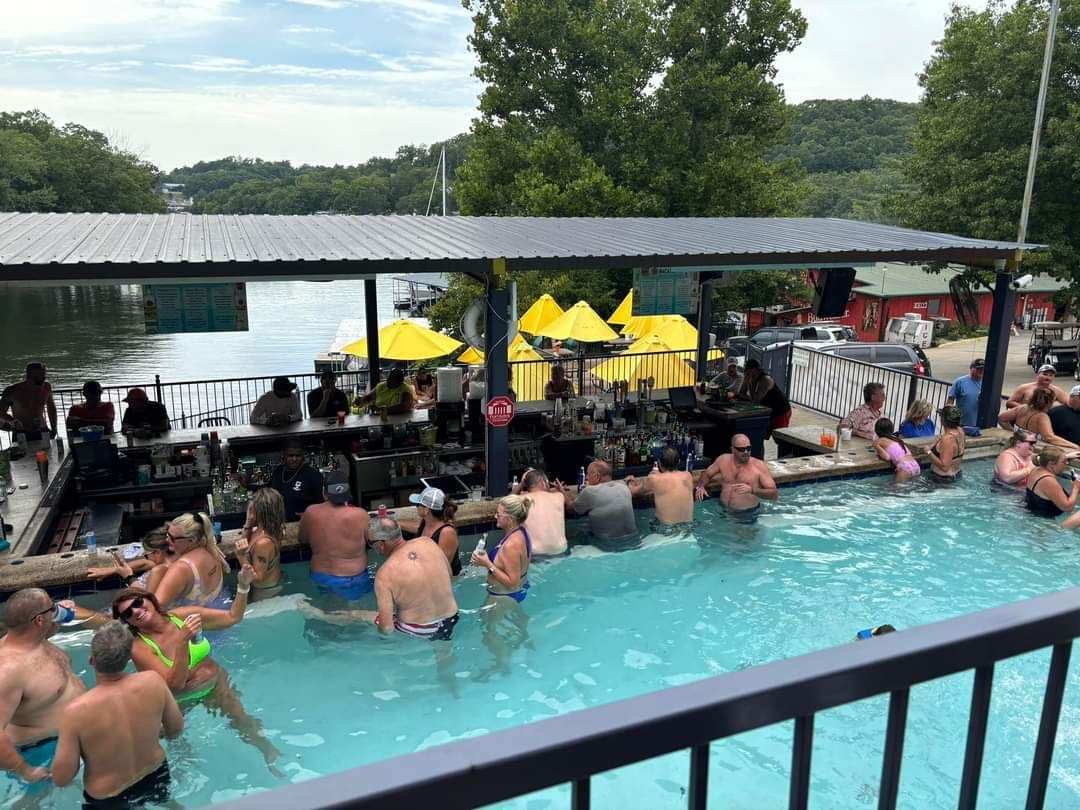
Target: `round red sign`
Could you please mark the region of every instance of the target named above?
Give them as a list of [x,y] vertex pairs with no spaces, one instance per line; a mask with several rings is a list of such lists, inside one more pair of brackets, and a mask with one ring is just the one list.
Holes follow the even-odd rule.
[[485,413],[485,418],[490,425],[497,428],[505,427],[511,422],[515,415],[516,411],[515,403],[508,396],[497,396],[488,401]]

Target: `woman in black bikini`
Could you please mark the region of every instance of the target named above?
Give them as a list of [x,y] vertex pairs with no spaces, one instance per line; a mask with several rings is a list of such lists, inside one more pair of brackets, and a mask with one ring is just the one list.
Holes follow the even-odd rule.
[[1062,449],[1047,446],[1038,455],[1036,459],[1038,465],[1028,478],[1029,482],[1025,494],[1025,505],[1030,512],[1040,516],[1054,518],[1075,508],[1080,491],[1080,480],[1073,479],[1070,493],[1068,495],[1058,478],[1068,469],[1068,458]]
[[953,482],[961,476],[960,462],[966,448],[966,436],[961,425],[962,421],[962,414],[958,406],[945,406],[939,410],[943,426],[943,432],[937,441],[927,452],[931,462],[931,476],[939,482]]

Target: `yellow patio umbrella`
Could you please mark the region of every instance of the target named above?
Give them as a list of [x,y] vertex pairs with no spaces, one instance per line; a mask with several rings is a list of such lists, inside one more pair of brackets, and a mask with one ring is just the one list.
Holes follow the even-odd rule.
[[580,342],[602,342],[616,339],[618,336],[585,301],[579,301],[558,318],[533,334],[561,340],[570,338]]
[[608,382],[626,380],[632,390],[640,380],[646,380],[652,376],[656,388],[664,388],[693,386],[696,380],[694,372],[685,361],[672,354],[651,355],[638,353],[634,354],[623,353],[597,366],[590,371],[593,375]]
[[633,290],[631,289],[607,320],[608,324],[622,325],[627,323],[632,319],[633,295]]
[[539,334],[540,330],[562,315],[564,311],[551,295],[545,293],[540,296],[519,319],[518,326],[519,330],[533,334]]
[[634,316],[625,324],[621,330],[622,334],[637,338],[641,337],[657,329],[663,323],[662,319],[668,316],[654,315],[648,315],[644,316]]
[[[460,341],[404,319],[393,322],[379,330],[379,353],[381,358],[393,360],[420,360],[442,357],[452,353],[464,344]],[[343,347],[340,352],[363,357],[368,357],[367,338],[362,338]]]
[[[691,347],[679,345],[673,345],[667,341],[659,334],[654,332],[641,338],[630,344],[622,355],[664,352],[679,352],[679,357],[692,361],[696,359],[696,343]],[[717,360],[724,358],[724,352],[719,349],[711,349],[707,355],[707,360]]]
[[549,376],[548,363],[530,362],[544,359],[519,334],[508,348],[507,358],[512,370],[512,386],[519,402],[544,399],[544,389]]
[[467,364],[476,364],[484,362],[484,353],[469,345],[456,359],[454,363]]
[[698,330],[681,315],[661,316],[661,320],[651,332],[658,336],[674,350],[696,349],[698,341]]

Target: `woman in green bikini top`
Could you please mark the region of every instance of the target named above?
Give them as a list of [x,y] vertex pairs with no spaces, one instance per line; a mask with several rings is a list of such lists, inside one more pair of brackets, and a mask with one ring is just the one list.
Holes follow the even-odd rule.
[[211,644],[201,635],[202,630],[219,630],[238,624],[243,618],[251,582],[255,574],[250,565],[245,565],[239,574],[236,598],[228,611],[193,605],[175,608],[167,613],[153,594],[140,588],[128,588],[119,592],[113,601],[112,615],[126,624],[139,642],[132,646],[132,659],[138,671],[151,670],[161,675],[180,702],[208,696],[217,685],[220,668],[211,657]]

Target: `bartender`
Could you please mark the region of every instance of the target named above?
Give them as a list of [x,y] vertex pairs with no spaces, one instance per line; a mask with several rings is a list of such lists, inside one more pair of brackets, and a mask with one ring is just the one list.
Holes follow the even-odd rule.
[[295,440],[290,440],[285,445],[282,464],[276,467],[272,473],[270,485],[281,494],[284,502],[287,521],[296,521],[304,510],[311,505],[324,501],[324,481],[321,473],[306,463],[306,455],[303,445]]
[[406,385],[404,372],[400,367],[396,367],[390,371],[386,381],[377,384],[374,390],[367,393],[362,399],[362,403],[372,403],[376,409],[386,408],[389,414],[411,413],[415,405],[411,387]]
[[789,401],[785,394],[780,390],[772,376],[763,370],[758,360],[751,358],[746,361],[744,368],[744,379],[738,397],[769,408],[771,412],[769,426],[764,438],[770,438],[774,430],[787,427],[790,423],[792,413]]
[[52,438],[57,435],[57,412],[51,385],[46,379],[46,366],[40,362],[31,362],[26,367],[26,377],[24,381],[5,388],[0,394],[0,429],[25,433],[28,440],[40,440],[45,432],[45,416],[47,412],[49,429]]

